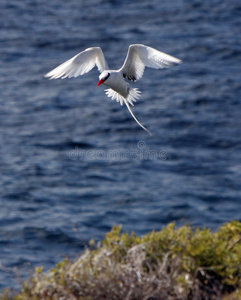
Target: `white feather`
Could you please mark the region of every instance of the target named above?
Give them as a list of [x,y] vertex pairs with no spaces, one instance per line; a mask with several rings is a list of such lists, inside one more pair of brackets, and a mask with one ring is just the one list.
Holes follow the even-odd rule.
[[134,106],[133,101],[136,102],[136,100],[140,98],[140,96],[141,92],[136,88],[130,88],[128,97],[126,98],[122,96],[121,95],[110,88],[105,90],[107,96],[112,98],[112,100],[116,100],[118,103],[119,101],[122,106],[124,102],[125,103],[129,111],[136,122],[146,131],[151,135],[152,135],[150,131],[140,123],[140,121],[136,118],[129,105],[130,103],[133,107]]
[[134,119],[144,130],[148,132],[151,137],[152,135],[152,134],[146,127],[142,125],[138,119],[136,118],[129,105],[128,101],[124,98],[124,101],[129,111]]
[[141,91],[138,90],[138,88],[129,88],[129,93],[127,98],[124,97],[112,89],[110,88],[105,90],[107,96],[111,98],[113,100],[115,100],[120,103],[121,107],[123,104],[125,99],[133,106],[134,106],[133,102],[136,102],[140,97]]
[[182,62],[181,60],[169,55],[150,47],[144,45],[138,44],[134,44],[129,46],[128,52],[124,63],[122,67],[119,71],[126,77],[131,80],[135,81],[141,78],[143,75],[145,67],[149,67],[157,69],[162,68],[166,68],[170,66],[178,65]]
[[86,51],[81,52],[62,64],[57,67],[45,75],[45,77],[47,77],[51,79],[55,79],[59,78],[63,79],[69,77],[67,78],[76,77],[82,75],[90,71],[96,65],[101,73],[108,68],[107,64],[104,57],[103,53],[100,47],[94,47],[84,50]]

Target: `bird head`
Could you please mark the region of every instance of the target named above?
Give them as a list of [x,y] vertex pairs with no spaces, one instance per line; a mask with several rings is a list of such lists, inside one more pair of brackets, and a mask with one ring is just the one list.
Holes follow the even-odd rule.
[[101,73],[99,77],[99,81],[97,85],[97,87],[101,84],[103,83],[109,78],[110,74],[110,73],[105,71]]

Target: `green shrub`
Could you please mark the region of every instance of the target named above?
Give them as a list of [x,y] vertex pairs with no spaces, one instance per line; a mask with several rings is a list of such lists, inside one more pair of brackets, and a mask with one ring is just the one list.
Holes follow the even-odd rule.
[[[141,299],[225,299],[229,300],[236,299],[241,299],[241,222],[233,221],[222,226],[218,231],[213,233],[208,228],[192,230],[191,226],[184,226],[176,229],[173,222],[158,232],[154,231],[138,238],[134,233],[121,233],[121,226],[114,226],[101,243],[93,250],[87,249],[74,263],[66,259],[48,272],[43,272],[42,268],[37,268],[35,274],[23,284],[21,292],[15,294],[9,289],[2,293],[1,299],[27,300],[82,299]],[[92,247],[96,245],[94,241],[90,241]]]

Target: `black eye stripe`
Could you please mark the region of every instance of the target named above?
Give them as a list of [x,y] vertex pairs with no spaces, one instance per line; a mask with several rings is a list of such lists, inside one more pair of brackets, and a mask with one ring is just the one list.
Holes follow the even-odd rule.
[[110,74],[109,72],[107,76],[105,79],[105,81],[109,78]]

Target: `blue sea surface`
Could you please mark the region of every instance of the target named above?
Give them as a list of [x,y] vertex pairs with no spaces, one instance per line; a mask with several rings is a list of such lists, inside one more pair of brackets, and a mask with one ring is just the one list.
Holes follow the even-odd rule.
[[[44,266],[45,271],[65,256],[74,257],[82,251],[90,239],[100,240],[113,225],[122,223],[124,231],[135,231],[138,236],[175,221],[178,227],[189,222],[192,226],[209,227],[214,230],[224,223],[234,219],[241,221],[241,3],[237,0],[224,1],[218,0],[205,1],[197,0],[151,1],[99,0],[79,1],[11,0],[0,2],[0,173],[0,263],[9,270],[17,268],[19,274],[26,278],[36,266]],[[132,109],[136,116],[154,135],[150,136],[135,122],[126,108],[106,97],[103,86],[96,88],[99,74],[96,68],[86,75],[72,79],[50,81],[42,76],[55,67],[88,47],[101,46],[111,69],[118,69],[123,64],[129,44],[139,43],[151,46],[183,60],[180,66],[162,70],[146,69],[143,78],[130,86],[140,88],[142,96]],[[0,289],[7,286],[18,287],[17,281],[0,267]]]

